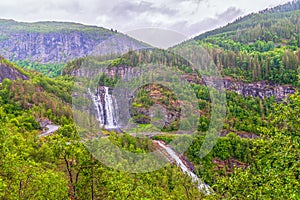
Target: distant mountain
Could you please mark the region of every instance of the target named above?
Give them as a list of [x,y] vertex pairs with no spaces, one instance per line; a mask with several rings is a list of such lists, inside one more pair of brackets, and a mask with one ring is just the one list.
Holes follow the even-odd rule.
[[147,45],[115,31],[95,26],[87,26],[77,23],[55,22],[46,22],[28,23],[18,22],[11,20],[0,19],[0,54],[10,60],[17,61],[24,60],[32,62],[45,63],[65,63],[73,59],[95,54],[104,54],[111,51],[124,51],[129,48],[143,48]]
[[258,40],[278,42],[291,43],[298,43],[298,47],[300,44],[299,40],[300,26],[300,0],[289,2],[289,3],[272,8],[264,10],[258,13],[253,13],[244,17],[240,17],[235,21],[223,27],[207,32],[195,37],[196,40],[203,40],[216,37],[224,39],[231,39],[237,42],[248,43],[254,42]]

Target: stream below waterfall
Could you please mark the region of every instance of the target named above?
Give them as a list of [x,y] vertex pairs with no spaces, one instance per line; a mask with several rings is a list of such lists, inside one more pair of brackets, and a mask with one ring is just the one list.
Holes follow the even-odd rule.
[[205,194],[209,195],[213,193],[213,191],[210,186],[204,183],[200,180],[198,176],[189,169],[185,165],[176,153],[172,148],[168,147],[165,145],[160,141],[156,141],[160,147],[161,146],[175,161],[177,166],[179,166],[183,172],[184,173],[191,177],[193,182],[197,182],[199,190],[204,192]]

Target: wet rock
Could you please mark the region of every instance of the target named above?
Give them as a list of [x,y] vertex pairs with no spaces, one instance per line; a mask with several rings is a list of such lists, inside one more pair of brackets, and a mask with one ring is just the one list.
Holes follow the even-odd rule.
[[282,101],[282,99],[294,93],[295,93],[296,89],[292,86],[288,85],[281,85],[270,83],[266,81],[262,81],[253,83],[235,82],[231,80],[227,79],[223,79],[224,83],[224,87],[228,90],[236,92],[241,95],[245,97],[248,96],[257,97],[261,99],[269,98],[273,96],[274,96],[277,101]]

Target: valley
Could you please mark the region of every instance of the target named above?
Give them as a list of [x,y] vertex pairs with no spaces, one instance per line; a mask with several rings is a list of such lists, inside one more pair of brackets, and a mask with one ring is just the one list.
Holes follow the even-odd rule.
[[299,93],[300,83],[300,0],[241,17],[225,26],[202,34],[167,49],[158,49],[112,29],[65,22],[43,22],[29,23],[0,19],[0,199],[115,199],[180,199],[184,200],[215,199],[299,199],[300,177],[300,97]]

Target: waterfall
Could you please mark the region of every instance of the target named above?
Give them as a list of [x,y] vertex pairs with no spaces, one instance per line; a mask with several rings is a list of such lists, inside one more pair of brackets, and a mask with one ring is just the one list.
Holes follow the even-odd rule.
[[93,101],[95,107],[97,118],[100,123],[101,127],[103,127],[107,129],[117,129],[116,112],[116,101],[110,93],[109,90],[111,89],[108,87],[102,86],[97,89],[96,94],[92,93],[89,88],[88,90],[88,94],[89,93]]
[[166,151],[175,161],[177,165],[178,166],[180,167],[182,171],[191,177],[193,182],[197,182],[198,184],[198,189],[201,191],[205,192],[206,195],[209,195],[213,193],[213,191],[210,186],[202,182],[197,175],[187,168],[182,161],[173,150],[165,145],[161,142],[160,141],[156,141],[162,148],[166,150]]

